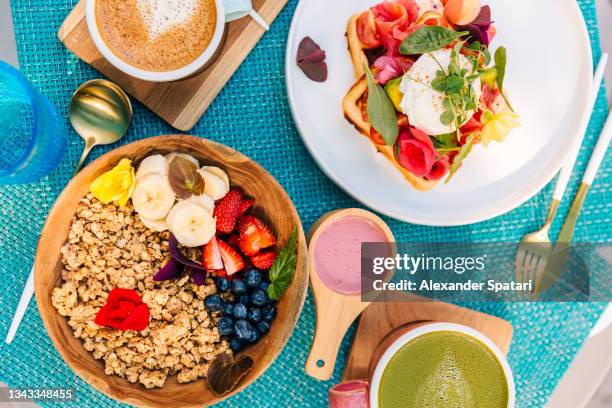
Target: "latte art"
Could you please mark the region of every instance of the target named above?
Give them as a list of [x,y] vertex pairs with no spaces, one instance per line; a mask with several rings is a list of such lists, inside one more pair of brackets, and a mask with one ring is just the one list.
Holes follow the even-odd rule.
[[176,0],[172,1],[164,0],[137,0],[136,2],[141,15],[144,21],[151,39],[155,39],[175,26],[179,26],[185,23],[194,16],[197,11],[199,0]]
[[217,17],[215,0],[97,0],[95,9],[97,22],[101,37],[114,54],[132,66],[149,71],[161,72],[174,70],[185,66],[192,62],[204,52],[210,43],[215,32]]

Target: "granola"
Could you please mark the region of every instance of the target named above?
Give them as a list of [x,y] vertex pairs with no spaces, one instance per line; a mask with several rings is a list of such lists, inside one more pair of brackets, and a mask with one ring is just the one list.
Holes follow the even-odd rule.
[[[216,356],[229,350],[228,342],[219,335],[216,323],[219,312],[210,313],[205,308],[204,299],[217,291],[213,279],[207,279],[204,285],[196,286],[187,275],[177,280],[155,282],[152,278],[168,259],[168,232],[154,233],[142,223],[129,202],[124,208],[113,204],[104,205],[90,194],[79,202],[65,245],[62,249],[62,280],[52,294],[52,303],[61,315],[66,317],[75,337],[82,340],[85,349],[104,362],[106,375],[117,375],[133,383],[139,382],[147,388],[162,387],[168,376],[177,375],[178,382],[185,383],[205,377],[209,365]],[[94,321],[96,314],[105,303],[110,291],[116,287],[136,290],[150,310],[151,318],[148,327],[142,331],[124,331],[98,326]]]

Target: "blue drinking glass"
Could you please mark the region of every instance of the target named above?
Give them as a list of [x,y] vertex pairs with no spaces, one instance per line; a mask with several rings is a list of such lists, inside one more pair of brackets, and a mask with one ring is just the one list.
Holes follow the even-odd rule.
[[18,184],[32,182],[46,175],[56,168],[61,160],[67,145],[67,134],[64,120],[46,98],[30,85],[20,72],[0,60],[0,184]]

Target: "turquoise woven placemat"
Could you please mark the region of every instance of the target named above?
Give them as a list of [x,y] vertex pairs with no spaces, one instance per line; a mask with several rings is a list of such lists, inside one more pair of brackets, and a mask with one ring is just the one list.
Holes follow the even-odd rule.
[[[284,57],[287,33],[297,1],[291,0],[283,12],[224,89],[192,132],[234,147],[258,161],[276,177],[291,196],[307,229],[324,212],[337,208],[359,206],[325,177],[311,159],[293,125],[284,88]],[[543,407],[605,305],[599,304],[483,304],[475,308],[510,320],[516,329],[509,359],[515,374],[519,407]],[[31,185],[2,187],[0,191],[0,247],[4,255],[0,259],[0,337],[4,338],[32,262],[36,244],[45,216],[70,176],[83,146],[82,141],[71,131],[69,137],[69,149],[60,167],[48,177]],[[11,0],[22,72],[66,115],[69,97],[79,84],[99,75],[64,48],[56,38],[57,30],[77,0]],[[321,407],[327,404],[327,388],[339,379],[353,332],[345,339],[333,379],[328,382],[320,382],[306,376],[303,367],[314,330],[315,315],[313,301],[309,296],[294,333],[281,355],[263,377],[245,391],[220,405],[226,407]],[[64,363],[48,337],[33,302],[12,345],[0,344],[0,379],[12,386],[71,387],[77,389],[77,401],[69,405],[84,407],[114,406],[118,405],[80,380]],[[463,240],[513,242],[537,227],[544,218],[552,193],[550,184],[538,195],[516,210],[490,221],[465,227],[447,228],[422,227],[386,219],[399,241],[459,241]],[[585,242],[610,242],[611,182],[611,159],[609,154],[588,198],[576,231],[576,239]],[[133,124],[125,143],[145,137],[176,132],[137,102]],[[578,162],[577,173],[581,174],[607,113],[607,104],[602,93]],[[595,59],[600,55],[594,0],[579,0],[589,30]],[[110,147],[95,148],[92,159],[108,151]],[[574,192],[578,184],[578,177],[574,176],[569,191]],[[565,199],[560,216],[567,211],[569,199]],[[556,231],[563,217],[559,216],[555,227]]]

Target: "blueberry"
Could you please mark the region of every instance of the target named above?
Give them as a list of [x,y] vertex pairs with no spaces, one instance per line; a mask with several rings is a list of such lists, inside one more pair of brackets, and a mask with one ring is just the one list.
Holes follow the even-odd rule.
[[261,272],[255,269],[250,269],[245,275],[245,282],[248,287],[253,288],[258,287],[262,280],[262,277]]
[[244,305],[240,303],[236,304],[235,303],[233,310],[233,314],[236,319],[245,319],[247,316],[247,307]]
[[262,310],[262,316],[263,320],[270,322],[273,321],[276,315],[276,310],[275,306],[271,305],[266,305]]
[[222,311],[225,316],[231,316],[233,315],[233,311],[234,305],[230,303],[225,303],[223,306]]
[[231,290],[234,294],[238,295],[245,294],[247,291],[247,287],[245,283],[241,280],[237,279],[233,281],[232,282]]
[[239,296],[238,302],[246,306],[249,306],[251,302],[250,296],[246,294]]
[[266,291],[268,290],[266,289],[270,286],[270,282],[266,281],[263,281],[259,286],[260,289]]
[[207,310],[212,312],[221,310],[223,306],[223,301],[221,297],[217,294],[213,294],[206,297],[204,302]]
[[252,291],[251,296],[251,301],[254,305],[259,306],[263,306],[269,303],[269,298],[266,292],[260,289],[256,289]]
[[236,353],[240,351],[244,347],[243,342],[239,339],[235,337],[231,338],[229,342],[231,350]]
[[234,320],[230,317],[224,316],[219,320],[218,327],[219,334],[223,336],[230,336],[235,333],[234,332]]
[[236,336],[240,339],[245,340],[249,339],[252,335],[253,329],[250,323],[243,319],[239,319],[235,324],[235,328]]
[[254,328],[253,328],[250,334],[247,339],[248,342],[251,343],[257,343],[261,338],[261,334],[258,329]]
[[257,323],[257,329],[263,334],[269,332],[271,325],[269,321],[261,321]]
[[223,277],[219,277],[216,282],[217,287],[218,291],[222,292],[226,292],[230,290],[231,283],[228,279]]
[[250,308],[248,311],[247,315],[247,319],[251,322],[256,323],[262,320],[262,313],[261,309],[257,308]]

